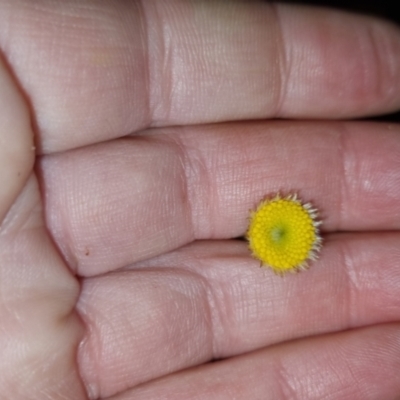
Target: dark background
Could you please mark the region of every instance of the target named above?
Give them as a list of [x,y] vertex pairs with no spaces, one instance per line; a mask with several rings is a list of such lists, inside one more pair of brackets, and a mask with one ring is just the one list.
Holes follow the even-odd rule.
[[400,5],[396,0],[389,1],[385,0],[380,1],[376,0],[367,0],[363,1],[357,0],[314,0],[306,1],[296,0],[284,1],[276,0],[279,2],[284,2],[302,4],[319,5],[343,9],[383,17],[391,20],[400,24],[400,13],[397,9],[396,4],[397,2],[399,7]]
[[[311,1],[293,0],[288,1],[282,0],[274,0],[280,2],[300,4],[305,4],[323,6],[336,8],[380,17],[390,20],[396,23],[400,26],[400,13],[398,10],[400,2],[394,0],[390,1],[386,0],[366,0],[362,1],[358,0],[309,0]],[[373,118],[374,120],[391,121],[400,121],[400,110],[399,112],[381,117],[377,118]]]

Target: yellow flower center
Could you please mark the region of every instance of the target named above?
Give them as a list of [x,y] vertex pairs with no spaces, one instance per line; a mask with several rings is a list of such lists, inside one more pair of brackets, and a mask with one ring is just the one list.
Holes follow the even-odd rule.
[[316,258],[316,253],[319,249],[321,240],[319,236],[318,229],[319,222],[315,221],[316,214],[309,204],[304,205],[294,196],[290,196],[286,198],[281,198],[278,196],[270,200],[265,200],[258,207],[256,211],[252,213],[249,228],[247,234],[250,248],[254,256],[261,261],[263,265],[271,266],[275,272],[282,273],[291,270],[301,269],[307,267],[307,260]]

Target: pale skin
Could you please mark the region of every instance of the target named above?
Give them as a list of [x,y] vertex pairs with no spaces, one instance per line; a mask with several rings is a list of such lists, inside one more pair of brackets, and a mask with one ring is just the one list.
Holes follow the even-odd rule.
[[[400,108],[400,31],[389,23],[372,18],[326,10],[251,2],[215,1],[98,1],[0,0],[0,219],[0,397],[8,399],[212,400],[251,399],[305,399],[376,400],[396,399],[400,394],[400,129],[396,124],[344,121],[394,111]],[[324,242],[320,259],[307,271],[281,278],[252,259],[244,241],[234,239],[245,234],[249,212],[265,195],[293,190],[320,209]]]

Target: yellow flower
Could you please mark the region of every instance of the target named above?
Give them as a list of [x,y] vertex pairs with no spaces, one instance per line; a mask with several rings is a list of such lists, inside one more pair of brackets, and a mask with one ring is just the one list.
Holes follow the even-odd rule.
[[322,240],[319,234],[319,226],[321,222],[316,220],[317,216],[317,210],[313,208],[310,203],[304,204],[298,199],[296,194],[283,198],[278,194],[274,198],[264,200],[260,203],[255,211],[251,212],[249,228],[246,235],[249,242],[249,246],[253,256],[261,261],[262,265],[271,267],[277,274],[282,274],[288,271],[294,272],[307,268],[309,260],[315,260],[321,247]]

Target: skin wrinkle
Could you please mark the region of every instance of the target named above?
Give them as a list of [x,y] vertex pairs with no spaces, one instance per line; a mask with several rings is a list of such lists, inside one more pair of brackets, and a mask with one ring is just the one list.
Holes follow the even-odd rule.
[[289,47],[285,38],[284,26],[281,20],[280,10],[279,5],[273,2],[269,4],[272,13],[274,14],[276,22],[276,27],[275,32],[277,32],[276,37],[276,52],[278,55],[276,58],[278,65],[278,70],[280,71],[279,78],[279,84],[276,84],[277,88],[277,92],[275,104],[275,109],[272,114],[273,118],[278,118],[283,115],[282,111],[284,108],[285,101],[288,94],[288,82],[290,78],[293,63],[288,51]]
[[359,291],[359,287],[357,283],[357,274],[355,269],[352,255],[349,246],[344,242],[340,249],[340,264],[343,265],[345,273],[347,277],[346,281],[347,281],[346,285],[347,289],[346,292],[347,294],[346,298],[343,302],[346,306],[347,322],[345,327],[342,328],[347,329],[353,329],[357,324],[353,321],[357,321],[356,303],[357,294]]
[[187,212],[188,216],[187,221],[190,226],[190,230],[192,234],[192,238],[187,241],[192,241],[196,238],[195,229],[195,225],[193,220],[194,216],[193,212],[194,192],[195,192],[192,188],[191,178],[193,169],[191,159],[188,154],[181,140],[172,136],[168,138],[175,146],[179,155],[178,156],[181,168],[180,172],[181,176],[180,180],[183,182],[183,194],[184,192],[182,203],[186,205]]
[[[339,370],[333,362],[330,366],[330,371],[331,369],[333,377],[332,381],[339,381],[343,380],[342,388],[338,389],[335,393],[337,394],[337,398],[342,398],[346,391],[346,381],[343,377],[343,375],[347,377],[351,376],[351,380],[353,384],[351,390],[355,391],[359,391],[362,399],[366,398],[367,394],[365,390],[365,380],[364,382],[358,377],[357,370],[359,367],[359,362],[357,362],[358,357],[355,357],[351,360],[348,355],[349,352],[342,346],[337,346],[335,349],[336,356],[340,354],[343,360],[343,364]],[[346,373],[342,374],[345,369]],[[331,357],[335,356],[333,353]]]
[[[148,58],[149,84],[150,91],[149,104],[151,119],[150,127],[154,127],[159,125],[163,125],[163,122],[170,119],[173,102],[173,72],[176,68],[174,60],[174,52],[171,37],[171,29],[164,20],[164,13],[160,12],[160,3],[145,1],[141,1],[141,5],[145,15],[147,30],[147,41],[149,48],[147,54]],[[150,13],[155,23],[151,24],[151,30],[149,27]]]
[[190,270],[190,274],[192,274],[200,281],[204,291],[205,295],[205,303],[207,307],[208,313],[208,318],[205,319],[209,322],[208,326],[209,332],[208,334],[211,352],[209,359],[218,358],[218,354],[216,338],[216,327],[222,327],[223,315],[227,315],[224,311],[224,307],[221,307],[221,304],[225,306],[229,302],[219,302],[217,292],[219,292],[219,294],[224,293],[223,287],[216,282],[212,280],[211,281],[199,271]]
[[[154,119],[154,108],[153,110],[151,99],[153,91],[153,82],[152,65],[154,65],[150,63],[150,55],[155,49],[151,45],[152,41],[150,40],[148,16],[147,14],[145,5],[146,1],[138,0],[137,4],[140,11],[139,12],[143,18],[141,18],[143,29],[142,28],[141,43],[143,49],[148,49],[144,53],[144,57],[146,58],[144,71],[146,84],[147,102],[147,114],[151,122]],[[150,121],[149,125],[151,125]]]
[[[210,315],[209,319],[210,323],[209,327],[212,346],[212,357],[217,359],[221,357],[221,352],[218,348],[219,346],[215,339],[219,336],[224,334],[222,333],[229,330],[229,325],[226,321],[228,316],[232,316],[232,312],[227,309],[227,305],[231,303],[230,298],[231,296],[225,288],[222,282],[207,273],[202,273],[202,269],[191,269],[191,264],[185,266],[196,279],[200,279],[204,288],[206,295],[205,297],[208,310]],[[196,262],[201,262],[201,259],[196,259]],[[183,271],[180,267],[177,271]],[[182,260],[178,263],[184,263]]]
[[[214,187],[207,164],[203,154],[196,146],[186,141],[183,143],[182,139],[185,135],[185,131],[182,131],[179,140],[180,146],[184,153],[183,159],[185,163],[186,184],[187,188],[189,209],[192,213],[191,215],[193,238],[197,240],[205,238],[213,235],[209,228],[204,229],[202,221],[211,221],[215,218],[212,214],[213,208],[209,206],[215,201]],[[209,200],[207,204],[200,205],[196,198],[205,196]],[[202,193],[205,189],[208,193],[199,196],[199,192]],[[203,229],[210,233],[204,235],[203,231]],[[205,212],[207,216],[204,216]]]
[[208,316],[206,319],[208,331],[205,336],[208,338],[206,340],[209,344],[209,350],[210,348],[209,356],[207,359],[211,360],[215,352],[215,337],[214,330],[216,325],[215,320],[218,319],[219,321],[218,309],[215,305],[214,294],[212,287],[202,275],[194,272],[188,273],[195,276],[195,280],[199,282],[201,287],[205,294],[205,303]]
[[297,387],[292,382],[292,377],[285,366],[284,362],[281,358],[277,357],[273,360],[274,364],[275,364],[273,370],[276,376],[275,381],[277,384],[278,390],[281,395],[281,400],[301,400],[297,392]]
[[348,197],[349,188],[349,175],[348,171],[349,169],[348,142],[347,138],[349,134],[348,129],[346,124],[341,124],[341,128],[339,133],[338,144],[338,150],[337,154],[339,159],[340,159],[339,163],[341,170],[341,175],[343,176],[342,183],[339,187],[338,194],[338,215],[337,230],[340,231],[342,230],[343,222],[345,220],[344,213],[344,205],[348,203],[349,195]]

